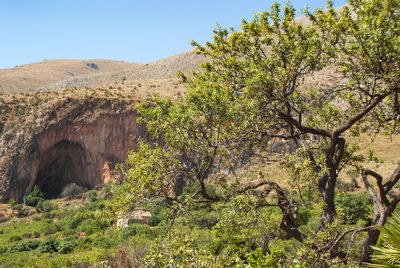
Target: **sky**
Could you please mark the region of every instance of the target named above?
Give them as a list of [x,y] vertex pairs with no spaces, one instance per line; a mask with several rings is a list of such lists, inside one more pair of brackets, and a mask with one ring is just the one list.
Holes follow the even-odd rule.
[[[274,1],[269,0],[129,0],[0,0],[0,68],[9,68],[19,65],[42,61],[46,59],[109,59],[147,63],[191,49],[190,40],[194,40],[202,44],[212,40],[212,31],[218,22],[224,28],[233,27],[240,30],[241,19],[251,20],[255,13],[268,10]],[[325,0],[292,0],[291,4],[299,11],[307,5],[312,9],[325,6]],[[334,0],[334,7],[345,5],[345,0]]]

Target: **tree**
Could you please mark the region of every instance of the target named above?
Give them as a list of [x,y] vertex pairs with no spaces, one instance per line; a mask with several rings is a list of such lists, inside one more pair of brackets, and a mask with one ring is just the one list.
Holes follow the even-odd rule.
[[[332,8],[332,3],[328,1],[327,11],[306,12],[310,23],[304,25],[295,21],[295,10],[289,5],[284,6],[282,12],[279,4],[274,4],[269,12],[258,14],[251,22],[243,21],[241,31],[215,29],[214,41],[202,46],[194,42],[197,52],[210,58],[210,62],[203,65],[201,70],[189,77],[181,74],[182,81],[188,85],[186,97],[176,101],[155,97],[152,104],[143,104],[138,108],[142,123],[146,124],[155,141],[152,146],[141,141],[138,152],[129,156],[125,182],[119,189],[114,205],[116,209],[129,209],[144,201],[151,202],[156,197],[163,197],[171,201],[176,215],[192,204],[208,202],[229,202],[239,195],[250,194],[259,198],[256,207],[276,206],[281,210],[280,228],[302,244],[314,240],[310,247],[317,253],[342,258],[344,254],[339,248],[340,241],[348,234],[368,231],[361,261],[369,261],[371,246],[376,243],[380,231],[373,226],[382,225],[400,200],[400,195],[390,199],[387,194],[400,179],[400,165],[384,185],[379,174],[361,167],[362,156],[356,154],[358,146],[348,141],[348,136],[357,136],[363,133],[394,133],[398,130],[400,79],[400,46],[398,37],[400,32],[400,0],[351,0],[340,12]],[[340,173],[349,166],[361,171],[364,183],[374,200],[375,214],[373,225],[362,228],[331,232],[336,223],[335,191]],[[294,144],[297,150],[280,158],[289,175],[289,192],[277,183],[266,179],[261,172],[257,183],[246,183],[234,173],[236,169],[250,160],[250,156],[272,159],[270,146],[277,138]],[[312,205],[307,197],[317,190],[324,205],[315,235],[299,230],[297,222],[299,208]],[[180,197],[179,187],[182,181],[190,185],[197,183],[199,189],[190,196]],[[338,78],[323,84],[311,80],[328,71]],[[368,184],[367,175],[377,178],[378,193]],[[331,236],[319,243],[316,237],[324,231]],[[211,184],[217,187],[218,192],[209,192],[206,187]],[[275,202],[271,202],[270,193],[275,193]]]

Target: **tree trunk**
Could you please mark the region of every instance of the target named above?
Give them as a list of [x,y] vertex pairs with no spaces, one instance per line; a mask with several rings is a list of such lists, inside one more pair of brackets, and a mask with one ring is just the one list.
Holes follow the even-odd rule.
[[365,263],[369,263],[371,260],[371,256],[373,252],[373,249],[370,247],[376,245],[377,241],[379,237],[380,232],[378,229],[374,229],[370,231],[369,231],[366,239],[364,243],[362,251],[360,260],[360,264]]
[[331,168],[329,174],[325,175],[319,182],[319,190],[322,196],[323,200],[325,204],[321,218],[320,227],[319,229],[323,229],[325,227],[326,223],[330,223],[335,219],[336,215],[335,203],[334,202],[336,180],[337,180],[336,170],[333,170]]

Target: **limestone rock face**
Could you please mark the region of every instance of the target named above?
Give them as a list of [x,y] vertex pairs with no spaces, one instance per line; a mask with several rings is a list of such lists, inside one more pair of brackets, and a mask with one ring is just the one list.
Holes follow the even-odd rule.
[[[130,150],[137,150],[137,141],[139,137],[148,138],[145,128],[137,123],[137,115],[134,109],[116,109],[115,105],[110,105],[109,111],[96,114],[87,122],[82,122],[69,118],[60,118],[56,120],[42,122],[43,129],[31,137],[29,145],[24,148],[19,148],[13,156],[6,154],[0,155],[0,202],[13,198],[21,200],[24,195],[29,192],[36,183],[46,195],[51,196],[59,195],[64,187],[68,184],[74,182],[81,186],[89,188],[112,180],[112,165],[118,162],[124,162]],[[83,107],[80,115],[85,113]]]

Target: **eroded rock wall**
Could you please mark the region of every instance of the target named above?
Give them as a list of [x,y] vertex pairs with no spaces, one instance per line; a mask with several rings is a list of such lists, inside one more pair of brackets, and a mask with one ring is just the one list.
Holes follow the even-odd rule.
[[[129,151],[137,149],[137,141],[139,137],[148,138],[145,128],[137,123],[137,115],[134,109],[120,109],[116,112],[115,105],[109,104],[111,109],[107,112],[99,113],[91,118],[90,123],[77,120],[61,118],[48,125],[44,122],[43,131],[33,135],[30,144],[27,148],[20,148],[19,153],[11,157],[7,155],[0,156],[0,201],[5,201],[11,198],[21,199],[27,193],[37,184],[46,192],[53,194],[59,194],[62,188],[67,184],[73,182],[86,187],[92,187],[107,182],[111,179],[110,173],[111,163],[124,162]],[[82,111],[81,115],[86,112]]]

